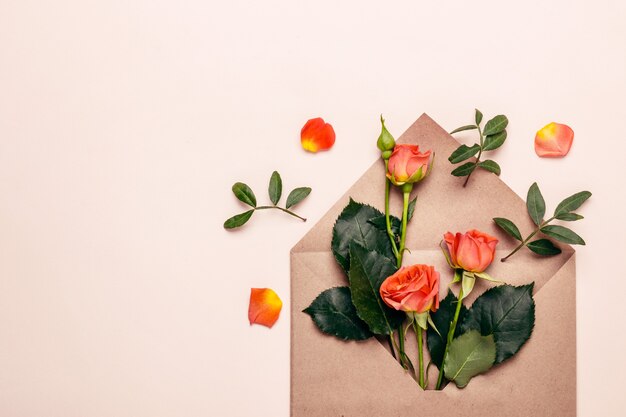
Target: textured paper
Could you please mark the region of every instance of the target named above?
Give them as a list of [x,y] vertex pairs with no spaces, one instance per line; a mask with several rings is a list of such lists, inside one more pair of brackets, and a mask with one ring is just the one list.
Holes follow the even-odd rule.
[[[330,287],[347,285],[347,279],[335,261],[330,248],[333,223],[352,196],[356,201],[370,204],[381,210],[384,206],[384,167],[380,159],[366,172],[291,251],[291,417],[388,417],[416,415],[432,417],[455,415],[501,417],[553,416],[566,417],[576,416],[576,382],[575,255],[572,247],[561,245],[563,253],[557,257],[541,258],[524,249],[504,263],[498,261],[517,244],[495,226],[492,217],[507,217],[518,225],[524,236],[531,232],[533,225],[527,214],[525,202],[495,175],[482,170],[475,171],[467,188],[462,187],[463,179],[451,176],[452,165],[446,159],[459,143],[426,115],[422,115],[400,138],[397,142],[417,144],[423,149],[432,149],[436,154],[435,165],[430,176],[416,187],[413,194],[418,196],[415,216],[409,224],[407,246],[411,251],[404,263],[431,263],[440,271],[442,279],[441,296],[445,296],[452,274],[437,246],[446,231],[457,232],[475,228],[499,237],[497,259],[488,271],[491,275],[516,286],[535,281],[536,323],[532,337],[512,359],[473,379],[462,391],[449,383],[443,391],[422,391],[412,377],[401,368],[383,345],[373,338],[363,342],[345,342],[319,332],[309,316],[302,312],[320,292]],[[469,302],[493,284],[479,280]],[[391,213],[401,213],[401,197],[398,193],[392,197]],[[431,374],[431,388],[435,374]]]

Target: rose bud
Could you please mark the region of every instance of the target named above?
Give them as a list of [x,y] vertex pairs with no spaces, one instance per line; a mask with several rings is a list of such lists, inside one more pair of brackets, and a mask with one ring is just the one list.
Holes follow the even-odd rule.
[[459,233],[453,234],[448,232],[444,235],[444,239],[447,246],[453,268],[459,268],[469,272],[482,273],[492,262],[495,255],[495,249],[499,239],[474,229],[463,234]]
[[278,319],[282,308],[282,301],[272,289],[266,288],[252,288],[251,290],[248,315],[250,324],[259,324],[271,328]]
[[422,314],[430,311],[435,312],[439,307],[439,274],[432,266],[419,264],[401,268],[383,282],[380,288],[380,295],[384,302],[391,308],[409,313]]
[[406,184],[411,184],[422,180],[427,175],[431,153],[430,149],[424,153],[419,153],[419,146],[415,145],[402,144],[395,146],[394,150],[389,159],[387,176],[393,184],[400,186]]
[[322,118],[315,118],[307,121],[301,131],[301,146],[307,151],[314,153],[323,150],[328,150],[335,144],[335,133],[333,127],[329,123],[325,123]]
[[569,152],[574,138],[574,132],[569,126],[553,122],[547,125],[537,132],[535,139],[535,151],[538,156],[543,157],[563,157]]
[[381,132],[378,138],[377,142],[377,146],[381,151],[383,160],[388,160],[390,157],[395,146],[395,140],[386,127],[384,123],[384,119],[381,114],[380,120],[382,125]]

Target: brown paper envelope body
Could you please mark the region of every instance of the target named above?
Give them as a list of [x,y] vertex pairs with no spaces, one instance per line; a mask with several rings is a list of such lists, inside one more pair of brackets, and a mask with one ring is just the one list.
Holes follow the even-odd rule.
[[[384,346],[374,338],[361,342],[345,342],[320,332],[309,316],[302,312],[320,292],[332,287],[347,285],[347,278],[336,262],[330,248],[333,224],[350,198],[380,208],[384,207],[384,165],[378,160],[347,192],[291,251],[291,417],[397,417],[416,416],[567,417],[576,416],[576,332],[575,253],[568,245],[560,256],[541,258],[524,249],[504,263],[495,260],[488,272],[493,276],[515,286],[535,282],[536,319],[532,337],[513,358],[476,377],[462,390],[449,383],[443,391],[422,391],[411,376],[402,369]],[[417,199],[415,215],[409,225],[407,246],[411,251],[404,264],[423,263],[435,265],[442,278],[441,297],[445,296],[452,273],[438,247],[444,233],[479,229],[500,238],[496,260],[509,252],[517,243],[495,227],[492,217],[505,217],[517,224],[526,236],[534,227],[528,216],[525,203],[495,175],[481,170],[474,172],[467,188],[461,187],[464,179],[451,176],[452,165],[446,159],[460,144],[426,115],[422,115],[399,139],[399,143],[419,144],[421,150],[430,149],[436,153],[435,165],[430,175],[413,189]],[[466,304],[493,284],[480,280]],[[392,202],[391,213],[401,213],[401,198],[397,194]]]

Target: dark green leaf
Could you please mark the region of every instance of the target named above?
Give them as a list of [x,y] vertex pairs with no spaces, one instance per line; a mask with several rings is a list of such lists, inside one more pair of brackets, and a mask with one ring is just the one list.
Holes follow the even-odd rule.
[[368,221],[385,215],[371,206],[358,203],[351,199],[338,218],[334,225],[331,246],[334,255],[337,261],[347,274],[349,270],[350,263],[349,259],[350,251],[350,243],[355,242],[367,249],[371,251],[376,251],[382,254],[388,258],[395,261],[395,257],[392,250],[391,243],[385,229],[380,229]]
[[486,160],[481,162],[480,162],[478,166],[488,171],[497,174],[495,175],[500,175],[501,171],[500,167],[495,161],[491,160]]
[[534,241],[527,244],[528,248],[535,253],[544,256],[552,256],[560,254],[561,250],[553,244],[550,240],[546,239],[539,239]]
[[582,191],[571,196],[563,200],[557,207],[554,212],[555,216],[573,211],[579,208],[587,199],[591,197],[592,193],[587,191]]
[[[448,334],[452,320],[453,320],[458,301],[452,291],[448,290],[448,294],[440,303],[439,307],[435,313],[431,313],[431,318],[440,334],[430,327],[427,332],[427,345],[431,356],[431,360],[433,364],[440,368],[442,363]],[[467,308],[462,304],[454,337],[461,335],[461,325],[467,312]]]
[[[385,231],[387,230],[386,225],[386,219],[384,215],[368,220],[368,224],[369,223],[373,225],[380,230]],[[399,235],[401,230],[401,220],[394,216],[390,214],[390,220],[392,232],[397,235]]]
[[500,147],[505,141],[507,137],[507,133],[506,130],[501,131],[501,132],[491,135],[486,136],[483,146],[483,151],[488,151],[496,149]]
[[276,171],[274,171],[271,176],[269,186],[269,196],[271,201],[275,206],[279,201],[282,194],[282,180],[279,173]]
[[417,197],[414,197],[409,203],[407,213],[407,221],[410,221],[412,218],[415,210]]
[[250,218],[254,212],[254,210],[250,210],[243,213],[234,216],[230,218],[225,221],[223,227],[226,229],[230,229],[239,227],[245,224]]
[[473,125],[466,125],[461,127],[460,127],[450,132],[450,134],[452,134],[463,131],[477,129],[477,126]]
[[452,153],[448,159],[453,164],[459,163],[472,157],[476,155],[480,149],[480,147],[477,143],[469,147],[463,144]]
[[505,130],[508,124],[508,120],[506,116],[502,115],[497,115],[486,123],[483,133],[484,136],[494,135],[501,132]]
[[257,202],[255,195],[248,185],[244,183],[238,182],[232,186],[232,190],[236,197],[237,198],[244,203],[252,207],[256,207]]
[[482,122],[483,116],[482,112],[481,112],[477,109],[475,109],[475,120],[477,127]]
[[504,231],[511,236],[520,241],[523,240],[520,232],[517,226],[511,221],[505,218],[493,218],[494,222]]
[[307,187],[299,187],[290,192],[287,198],[286,204],[286,208],[288,209],[293,206],[297,204],[306,198],[311,192],[311,188]]
[[585,245],[585,241],[577,234],[570,229],[563,226],[557,225],[549,225],[541,228],[541,232],[548,236],[558,240],[565,243],[570,244]]
[[544,216],[546,208],[544,199],[538,186],[536,182],[530,186],[527,196],[527,206],[528,212],[530,216],[536,225],[541,225]]
[[566,221],[575,221],[583,219],[584,217],[578,214],[574,213],[562,213],[554,217],[559,220]]
[[531,336],[535,320],[535,305],[532,295],[534,283],[518,287],[509,285],[503,285],[491,288],[480,296],[473,304],[469,310],[465,320],[462,325],[465,332],[478,329],[483,336],[493,335],[496,345],[496,355],[495,364],[500,363],[514,355]]
[[350,263],[349,278],[353,304],[356,308],[359,317],[366,322],[372,332],[376,334],[388,334],[401,325],[405,318],[405,313],[390,308],[385,304],[380,295],[380,287],[384,280],[393,274],[396,270],[396,266],[391,260],[375,251],[368,250],[356,243],[350,245]]
[[492,335],[486,336],[482,336],[479,332],[474,330],[464,334],[453,340],[451,343],[444,368],[446,378],[454,382],[460,388],[465,387],[474,376],[485,372],[493,366],[496,355],[496,346]]
[[476,167],[476,164],[473,162],[468,162],[458,167],[451,172],[452,175],[459,177],[467,176],[467,175],[471,174]]
[[373,336],[366,323],[361,320],[357,315],[356,310],[352,302],[350,290],[348,287],[336,287],[323,291],[303,312],[309,315],[320,330],[325,333],[332,335],[344,340],[364,340]]

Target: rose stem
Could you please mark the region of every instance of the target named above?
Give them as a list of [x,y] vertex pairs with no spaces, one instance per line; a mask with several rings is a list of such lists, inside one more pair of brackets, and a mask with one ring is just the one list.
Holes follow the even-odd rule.
[[397,360],[397,357],[395,352],[394,343],[395,345],[394,333],[392,330],[388,336],[388,341],[390,350],[393,357],[393,358]]
[[273,209],[277,209],[296,217],[304,222],[308,219],[302,217],[291,211],[287,209],[281,207],[275,206],[260,206],[255,208],[256,210]]
[[449,329],[447,337],[447,340],[441,365],[439,371],[438,379],[436,386],[436,390],[440,390],[443,381],[444,371],[444,366],[448,355],[449,347],[453,339],[456,327],[461,309],[463,297],[463,290],[461,285],[459,293],[457,304],[454,317]]
[[474,164],[475,168],[468,175],[463,185],[465,188],[467,184],[472,173],[475,171],[476,167],[480,161],[480,158],[482,154],[483,148],[483,138],[482,131],[480,127],[481,126],[477,124],[478,132],[479,132],[480,144],[480,149],[476,160]]
[[401,239],[399,253],[397,259],[397,268],[400,268],[402,265],[402,261],[405,248],[406,234],[407,223],[408,213],[408,207],[411,189],[412,189],[412,184],[405,184],[403,187],[403,211],[402,222]]
[[528,241],[538,233],[542,227],[543,227],[553,220],[554,220],[555,216],[546,221],[542,222],[535,231],[532,232],[527,238],[523,240],[521,244],[516,247],[513,251],[506,256],[502,258],[501,257],[501,262],[504,262],[510,257],[517,252],[528,243]]
[[417,340],[418,348],[419,372],[419,384],[422,389],[426,389],[424,381],[424,371],[423,348],[423,332],[422,328],[418,325],[415,319],[413,321],[413,325]]
[[[389,201],[390,195],[391,181],[386,178],[385,195],[385,213],[387,233],[390,239],[392,247],[392,250],[397,260],[398,256],[398,251],[395,239],[395,235],[391,228],[390,216]],[[388,160],[385,160],[385,170],[387,173],[388,167]]]

